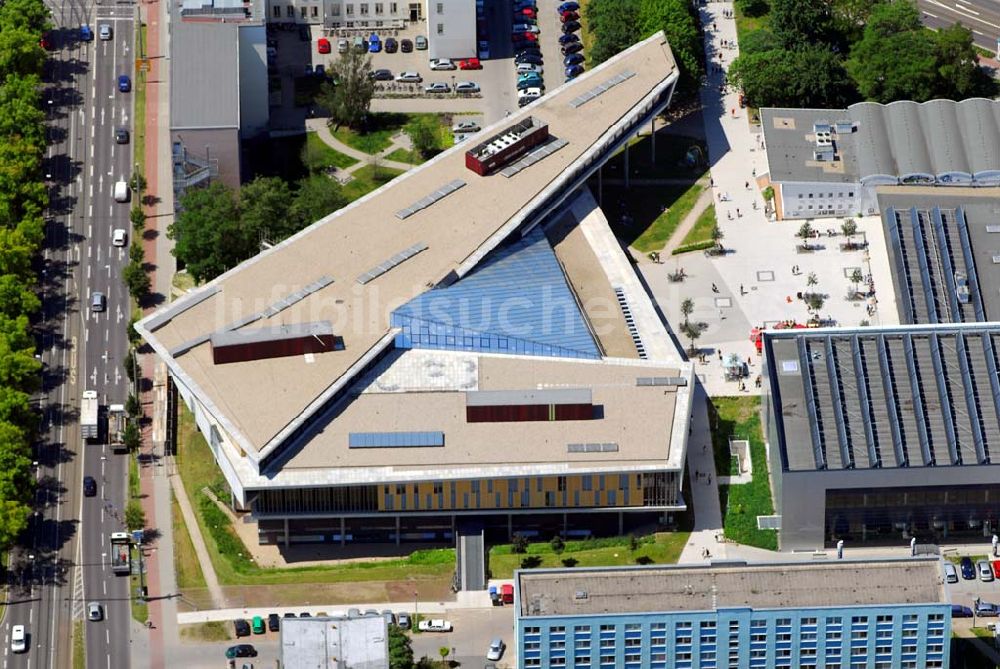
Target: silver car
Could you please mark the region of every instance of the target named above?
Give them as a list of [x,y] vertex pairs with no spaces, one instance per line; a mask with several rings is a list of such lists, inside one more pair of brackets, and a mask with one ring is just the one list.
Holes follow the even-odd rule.
[[425,92],[433,94],[450,93],[452,89],[448,83],[440,82],[435,82],[428,85],[424,88]]
[[422,79],[421,75],[415,72],[409,71],[404,71],[395,76],[395,81],[402,83],[421,83]]
[[994,575],[989,561],[985,560],[981,560],[977,562],[977,571],[978,571],[980,580],[984,582],[989,582],[994,580]]
[[474,82],[464,81],[455,83],[455,93],[478,93],[480,89],[479,85]]
[[104,617],[103,606],[98,602],[88,602],[87,612],[88,620],[95,622],[102,621]]
[[500,660],[504,652],[506,646],[502,639],[498,638],[494,638],[491,642],[488,651],[486,655],[486,659],[495,661]]
[[111,24],[99,24],[99,38],[102,40],[111,40],[113,36],[113,30]]

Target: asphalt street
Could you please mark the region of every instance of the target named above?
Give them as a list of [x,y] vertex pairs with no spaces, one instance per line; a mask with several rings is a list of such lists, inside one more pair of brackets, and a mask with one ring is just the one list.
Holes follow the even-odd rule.
[[972,30],[975,44],[994,53],[997,51],[997,41],[1000,36],[1000,2],[996,0],[917,0],[924,24],[935,29],[946,27],[958,22]]
[[[49,3],[55,25],[44,94],[48,112],[50,144],[45,165],[50,194],[43,265],[43,317],[39,326],[39,345],[44,374],[42,390],[36,400],[44,422],[35,453],[38,486],[37,511],[10,562],[11,599],[3,623],[4,647],[2,667],[68,667],[71,660],[71,623],[84,617],[86,601],[100,601],[106,609],[106,620],[86,626],[88,667],[128,667],[129,612],[127,579],[114,578],[104,566],[108,534],[123,527],[110,511],[123,518],[127,461],[99,444],[84,445],[77,418],[83,389],[97,389],[102,406],[124,402],[128,387],[122,364],[127,344],[128,300],[120,278],[128,253],[110,245],[113,228],[129,229],[128,204],[115,203],[110,190],[114,181],[131,177],[132,145],[115,145],[114,127],[131,127],[132,93],[118,93],[117,76],[133,73],[133,6],[87,8],[82,0],[57,0]],[[28,651],[14,656],[10,651],[10,628],[17,624],[25,625],[28,635]],[[95,289],[109,296],[106,313],[92,313],[88,302]],[[93,475],[98,482],[98,497],[82,496],[82,475]],[[115,25],[113,40],[97,40],[97,26],[104,21]],[[94,29],[95,41],[81,42],[78,28],[86,22]]]

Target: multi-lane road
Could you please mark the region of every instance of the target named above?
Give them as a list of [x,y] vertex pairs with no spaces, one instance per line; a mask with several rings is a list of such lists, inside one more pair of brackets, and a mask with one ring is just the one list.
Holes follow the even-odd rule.
[[994,53],[997,51],[997,41],[1000,36],[1000,2],[996,0],[917,0],[924,24],[931,28],[938,29],[950,26],[955,23],[961,23],[972,31],[975,44]]
[[[70,667],[72,621],[83,621],[88,668],[129,667],[130,592],[127,578],[111,574],[108,535],[123,528],[128,458],[98,443],[84,444],[77,419],[82,391],[96,389],[102,406],[126,401],[128,382],[123,365],[127,347],[128,297],[120,272],[128,260],[127,248],[112,246],[113,229],[129,230],[129,203],[116,202],[111,192],[115,181],[131,179],[133,169],[132,145],[115,143],[115,129],[125,128],[132,134],[133,93],[118,90],[119,75],[133,76],[136,7],[126,4],[89,6],[84,0],[49,0],[55,30],[45,79],[50,143],[44,168],[51,191],[43,265],[43,309],[39,342],[45,377],[38,401],[43,426],[35,450],[38,491],[36,511],[18,549],[11,552],[9,603],[2,625],[3,643],[2,667]],[[19,624],[28,628],[28,652],[10,653],[11,626]],[[86,602],[101,602],[106,618],[99,622],[86,622]],[[107,309],[99,314],[90,309],[90,299],[95,290],[107,295]],[[85,474],[96,478],[98,495],[86,498],[81,491]],[[113,26],[113,39],[99,40],[97,27],[105,23]],[[94,30],[94,41],[81,42],[79,28],[86,23]]]

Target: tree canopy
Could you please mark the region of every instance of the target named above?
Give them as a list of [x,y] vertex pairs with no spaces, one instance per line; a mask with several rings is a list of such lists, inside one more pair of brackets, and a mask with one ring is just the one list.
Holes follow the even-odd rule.
[[328,81],[323,84],[317,97],[317,102],[330,112],[332,122],[337,126],[344,125],[354,128],[362,128],[367,118],[375,83],[371,76],[371,58],[365,53],[361,53],[354,49],[349,49],[331,64],[332,81]]

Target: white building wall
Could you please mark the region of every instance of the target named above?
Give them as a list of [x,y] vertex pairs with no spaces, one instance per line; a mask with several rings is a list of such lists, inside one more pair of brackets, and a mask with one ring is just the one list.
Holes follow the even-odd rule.
[[406,20],[420,17],[422,4],[401,0],[267,0],[266,16],[270,23],[289,23],[322,24],[331,28],[365,28],[402,27]]
[[467,58],[477,56],[476,39],[476,0],[427,0],[426,10],[427,24],[427,33],[429,44],[429,58]]
[[851,216],[862,213],[863,187],[858,183],[785,182],[779,184],[783,208],[782,219],[794,219]]

